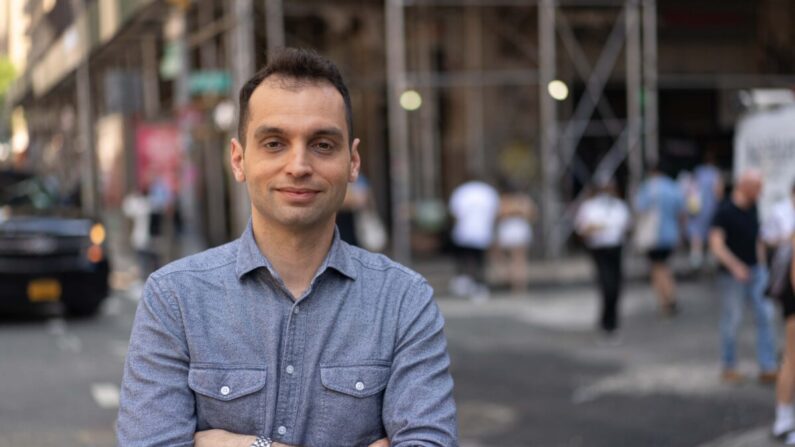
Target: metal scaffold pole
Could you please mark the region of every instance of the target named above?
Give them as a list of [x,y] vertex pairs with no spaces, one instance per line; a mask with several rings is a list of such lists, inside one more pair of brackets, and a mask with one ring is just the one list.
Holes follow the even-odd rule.
[[[100,212],[100,206],[98,182],[98,163],[94,138],[91,85],[90,74],[90,50],[87,42],[82,42],[85,47],[85,53],[75,72],[76,88],[76,103],[79,141],[78,146],[83,156],[81,163],[82,178],[81,191],[82,208],[88,213],[95,216]],[[84,0],[73,0],[72,5],[75,15],[75,27],[87,28]],[[86,28],[77,33],[83,36],[89,36]]]
[[629,165],[629,191],[635,191],[641,180],[643,169],[643,162],[641,150],[641,94],[642,90],[641,77],[641,33],[640,8],[638,0],[629,0],[626,6],[627,11],[625,20],[627,39],[625,54],[626,58],[627,121],[627,142],[626,147]]
[[406,264],[411,262],[410,196],[408,142],[408,122],[405,110],[400,107],[399,98],[406,85],[406,77],[404,11],[403,0],[385,0],[385,11],[388,95],[389,134],[390,152],[390,169],[392,193],[392,255],[399,262]]
[[559,139],[558,135],[557,108],[555,101],[547,91],[547,87],[555,78],[556,69],[555,32],[556,8],[554,0],[541,0],[539,4],[538,19],[539,41],[539,95],[541,135],[540,139],[542,168],[542,195],[541,199],[542,215],[542,228],[544,236],[544,255],[549,258],[558,258],[562,252],[562,244],[560,240],[557,222],[560,215],[560,194],[558,184],[560,165],[559,157],[557,153]]
[[284,25],[283,0],[265,0],[266,29],[267,45],[268,52],[270,53],[279,48],[283,48],[286,42],[285,35]]
[[[228,52],[228,63],[232,67],[233,79],[233,92],[238,92],[244,83],[255,72],[253,17],[253,5],[252,0],[235,0],[231,6],[236,25],[230,29],[231,39],[231,47]],[[250,213],[250,204],[245,186],[234,182],[231,187],[233,215],[232,224],[232,232],[237,235],[244,229],[248,221]]]
[[655,164],[658,159],[658,85],[657,46],[657,16],[655,0],[644,0],[643,5],[643,82],[644,86],[643,117],[645,160],[647,164]]

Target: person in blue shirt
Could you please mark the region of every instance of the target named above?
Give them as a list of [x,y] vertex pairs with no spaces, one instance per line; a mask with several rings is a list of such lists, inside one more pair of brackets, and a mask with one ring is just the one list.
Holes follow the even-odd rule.
[[668,261],[680,240],[680,229],[685,217],[685,199],[684,194],[677,183],[663,172],[660,167],[656,166],[651,169],[647,178],[640,186],[635,199],[635,211],[639,213],[655,213],[657,225],[656,236],[646,254],[651,263],[651,275],[652,287],[655,289],[662,314],[668,317],[675,316],[679,309],[676,297],[676,285],[674,276]]
[[415,272],[384,257],[344,243],[335,225],[335,215],[342,206],[348,184],[356,181],[360,164],[359,139],[352,136],[351,98],[335,64],[309,50],[287,49],[269,54],[269,63],[241,88],[238,138],[231,141],[231,165],[235,180],[246,185],[250,197],[251,220],[239,239],[169,264],[148,277],[135,318],[122,382],[117,432],[119,447],[158,446],[181,447],[332,447],[341,446],[372,447],[457,446],[456,412],[442,317],[427,281]]

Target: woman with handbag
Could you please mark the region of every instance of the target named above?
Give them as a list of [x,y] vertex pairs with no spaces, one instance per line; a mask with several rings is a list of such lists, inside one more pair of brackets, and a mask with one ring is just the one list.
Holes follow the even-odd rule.
[[676,285],[674,276],[668,262],[680,240],[680,227],[684,221],[685,203],[684,193],[675,181],[662,172],[664,171],[656,166],[649,170],[648,178],[640,185],[634,204],[637,215],[634,241],[637,249],[645,253],[651,264],[651,281],[657,295],[661,313],[666,317],[671,317],[677,314],[679,310],[676,298]]

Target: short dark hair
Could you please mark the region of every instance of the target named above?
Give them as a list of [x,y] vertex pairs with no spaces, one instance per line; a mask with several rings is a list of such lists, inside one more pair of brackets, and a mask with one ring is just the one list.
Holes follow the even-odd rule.
[[352,144],[353,134],[352,109],[350,94],[336,65],[330,60],[309,49],[289,48],[282,48],[271,53],[267,65],[254,74],[241,88],[239,95],[238,139],[245,147],[245,135],[247,130],[249,118],[249,101],[254,91],[266,78],[273,76],[279,76],[287,82],[286,88],[302,86],[307,83],[329,82],[342,96],[344,102],[349,144]]

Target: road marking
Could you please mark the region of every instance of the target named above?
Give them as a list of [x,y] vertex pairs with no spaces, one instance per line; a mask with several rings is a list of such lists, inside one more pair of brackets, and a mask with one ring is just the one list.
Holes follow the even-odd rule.
[[119,407],[119,388],[117,385],[110,383],[96,383],[91,385],[91,393],[95,402],[100,408],[109,409],[115,409]]

